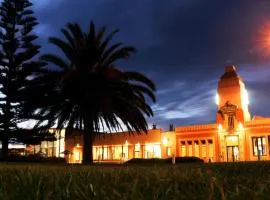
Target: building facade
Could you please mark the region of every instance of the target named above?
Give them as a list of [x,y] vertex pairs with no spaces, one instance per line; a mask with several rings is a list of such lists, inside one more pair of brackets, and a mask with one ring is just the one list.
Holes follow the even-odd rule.
[[[124,132],[105,135],[95,139],[93,149],[93,157],[95,161],[125,161],[134,158],[166,158],[174,156],[196,156],[206,161],[221,162],[251,161],[262,160],[270,160],[270,118],[259,117],[255,116],[251,118],[248,107],[248,97],[244,82],[241,77],[237,74],[234,66],[228,66],[218,82],[216,100],[217,104],[216,123],[210,124],[200,124],[188,126],[179,126],[169,131],[165,131],[155,128],[148,131],[148,134],[141,134]],[[71,153],[67,157],[69,162],[74,163],[80,163],[82,159],[82,135],[75,133],[65,138],[65,150]]]

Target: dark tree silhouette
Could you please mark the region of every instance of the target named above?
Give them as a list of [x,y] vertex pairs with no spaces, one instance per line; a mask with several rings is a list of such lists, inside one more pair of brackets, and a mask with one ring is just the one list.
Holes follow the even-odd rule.
[[1,86],[0,91],[1,95],[0,100],[0,139],[2,143],[2,156],[5,157],[8,155],[8,142],[36,142],[36,139],[43,139],[38,137],[34,138],[33,132],[30,130],[20,129],[17,124],[26,120],[26,118],[22,112],[24,103],[26,99],[23,94],[31,79],[31,75],[41,67],[42,67],[42,63],[33,61],[33,59],[39,52],[39,46],[32,43],[38,37],[32,33],[34,27],[38,24],[36,19],[33,15],[33,11],[28,8],[33,5],[27,0],[5,0],[1,3],[0,10],[0,15],[1,19],[0,24],[0,81]]
[[75,129],[80,130],[83,134],[84,139],[83,148],[83,164],[93,163],[92,147],[94,139],[101,131],[104,126],[112,130],[122,129],[122,122],[130,132],[134,130],[139,133],[146,132],[148,127],[145,116],[153,116],[151,108],[148,104],[146,97],[155,102],[155,86],[153,82],[142,74],[134,71],[123,71],[117,68],[116,61],[128,58],[136,50],[132,47],[128,46],[123,46],[122,43],[110,44],[113,37],[118,31],[117,30],[105,35],[106,31],[105,26],[96,31],[93,23],[91,21],[88,32],[83,32],[79,25],[75,23],[71,23],[67,24],[67,28],[62,29],[61,31],[65,37],[66,41],[53,37],[49,38],[49,42],[57,46],[61,51],[65,55],[66,59],[50,54],[41,56],[41,60],[54,64],[54,68],[41,76],[39,80],[35,85],[36,88],[35,97],[44,101],[33,100],[39,110],[35,113],[42,118],[36,126],[37,127],[46,120],[46,125],[51,126],[56,125],[57,129],[66,128],[66,135]]

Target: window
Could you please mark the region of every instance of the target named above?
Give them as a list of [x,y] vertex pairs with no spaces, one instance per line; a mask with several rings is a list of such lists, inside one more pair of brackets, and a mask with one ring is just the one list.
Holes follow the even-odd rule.
[[134,157],[136,158],[140,158],[140,143],[136,143],[138,144],[135,144],[134,151]]
[[206,142],[205,140],[201,140],[201,144],[202,148],[201,157],[206,158],[207,157],[207,153]]
[[228,127],[229,129],[233,129],[234,127],[234,117],[231,115],[229,115],[228,118]]
[[80,157],[80,152],[79,151],[75,151],[74,153],[75,161],[78,162],[81,160]]
[[128,159],[128,146],[126,146],[122,145],[122,158],[120,159]]
[[98,146],[94,147],[93,148],[93,159],[96,160],[102,160],[102,147]]
[[167,156],[171,156],[171,147],[167,147],[166,150],[166,152]]
[[188,141],[188,156],[193,156],[192,147],[192,141]]
[[185,141],[181,141],[180,144],[180,153],[181,151],[180,156],[185,157],[183,156],[187,156],[186,153],[186,145]]
[[112,159],[115,160],[120,160],[122,157],[122,146],[118,145],[117,146],[113,146],[112,149]]
[[108,158],[108,147],[103,147],[102,158],[105,160],[109,159]]
[[209,156],[211,159],[214,155],[214,152],[213,141],[214,140],[210,139],[208,141],[208,148]]
[[199,154],[201,153],[199,152],[200,150],[199,142],[200,141],[196,140],[195,139],[194,144],[195,155],[193,156],[197,157],[201,156]]
[[161,149],[160,144],[156,144],[148,143],[149,144],[145,144],[145,158],[161,158]]
[[264,137],[252,137],[253,153],[254,156],[262,156],[266,155],[266,138]]

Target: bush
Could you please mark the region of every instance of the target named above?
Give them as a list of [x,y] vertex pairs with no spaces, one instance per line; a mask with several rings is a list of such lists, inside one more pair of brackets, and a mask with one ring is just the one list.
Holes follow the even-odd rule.
[[[201,159],[197,157],[176,157],[175,160],[176,163],[204,163],[204,160]],[[172,158],[167,158],[166,161],[170,163],[172,162]]]
[[38,154],[26,155],[26,156],[15,154],[14,155],[10,155],[6,158],[4,159],[0,157],[0,161],[11,162],[31,162],[35,163],[39,162],[46,163],[65,163],[66,161],[66,159],[65,158],[55,157],[45,157]]
[[156,164],[165,163],[165,160],[164,159],[154,158],[149,159],[139,158],[134,158],[132,159],[131,159],[125,162],[125,164]]
[[[168,158],[164,159],[156,158],[147,159],[139,158],[133,158],[135,159],[131,159],[124,163],[127,164],[171,164],[172,162],[172,158]],[[175,162],[176,164],[181,163],[202,163],[205,162],[201,159],[197,157],[175,157]]]

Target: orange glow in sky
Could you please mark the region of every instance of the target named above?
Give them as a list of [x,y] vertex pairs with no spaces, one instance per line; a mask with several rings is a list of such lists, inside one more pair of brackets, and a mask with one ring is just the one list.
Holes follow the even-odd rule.
[[268,22],[263,25],[259,31],[259,34],[257,40],[257,44],[263,55],[261,56],[270,56],[270,22]]

